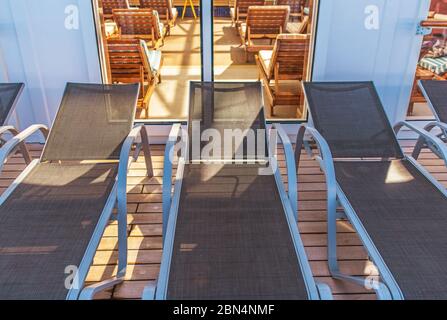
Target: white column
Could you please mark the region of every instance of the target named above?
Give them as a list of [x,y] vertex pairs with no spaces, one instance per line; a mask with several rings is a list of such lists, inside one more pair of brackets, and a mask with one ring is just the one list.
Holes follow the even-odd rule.
[[213,0],[201,0],[200,3],[201,34],[201,38],[202,70],[202,81],[213,81],[214,77],[213,64]]

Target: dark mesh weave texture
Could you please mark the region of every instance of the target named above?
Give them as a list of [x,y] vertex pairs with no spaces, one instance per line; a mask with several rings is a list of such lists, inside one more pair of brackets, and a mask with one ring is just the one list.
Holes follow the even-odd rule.
[[94,160],[119,159],[120,150],[123,142],[132,128],[139,91],[139,84],[122,85],[80,84],[68,83],[65,92],[42,157],[43,161],[60,160]]
[[[265,130],[265,120],[264,116],[262,87],[260,82],[191,82],[190,93],[189,130],[190,146],[197,142],[195,138],[198,134],[193,134],[192,130],[200,123],[200,132],[195,132],[201,135],[206,129],[213,129],[217,130],[222,138],[225,136],[225,129],[229,134],[229,130],[240,130],[244,132],[251,130],[255,137],[255,145],[252,149],[248,150],[247,145],[247,134],[244,135],[244,143],[238,145],[236,140],[232,141],[233,148],[228,158],[233,158],[238,146],[243,148],[243,158],[257,158],[256,152],[258,143],[263,143],[265,149],[265,137],[259,142],[257,138],[258,129]],[[221,154],[224,155],[224,140],[230,139],[222,139],[222,149]],[[207,142],[201,142],[201,148],[209,143]],[[265,154],[257,156],[265,158]],[[194,156],[192,152],[190,154]]]
[[403,156],[394,133],[372,82],[306,82],[304,87],[315,128],[321,133],[328,143],[335,158],[402,158]]
[[209,299],[216,300],[237,299],[255,300],[262,299],[291,299],[304,300],[308,298],[306,288],[275,181],[274,175],[259,175],[257,165],[233,165],[199,164],[186,166],[183,180],[180,204],[176,226],[174,245],[170,271],[167,298],[172,299]]
[[37,165],[25,179],[14,191],[0,208],[0,299],[65,299],[68,291],[65,287],[65,267],[70,266],[79,266],[108,197],[114,184],[118,168],[118,163],[104,164],[74,164],[42,163]]
[[408,161],[395,160],[378,162],[368,161],[339,162],[335,163],[337,181],[349,200],[359,218],[397,282],[406,299],[447,299],[447,199],[439,190]]
[[430,100],[438,118],[442,122],[447,123],[447,81],[425,80],[421,80],[422,85],[426,92]]
[[13,110],[12,110],[24,85],[21,83],[0,83],[0,125],[4,125],[9,115]]

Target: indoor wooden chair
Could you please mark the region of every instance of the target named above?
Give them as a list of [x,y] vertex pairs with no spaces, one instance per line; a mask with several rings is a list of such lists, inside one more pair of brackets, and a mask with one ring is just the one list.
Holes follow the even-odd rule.
[[143,40],[133,39],[110,39],[107,44],[111,74],[113,83],[140,83],[140,95],[138,105],[146,111],[146,116],[148,115],[150,99],[156,86],[161,82],[161,77],[160,73],[162,65],[162,55],[160,50],[150,50]]
[[274,115],[275,107],[281,105],[296,105],[298,110],[297,115],[300,116],[299,106],[303,105],[303,97],[300,83],[296,83],[296,85],[291,86],[281,86],[281,82],[288,82],[301,81],[306,79],[306,67],[308,59],[310,35],[298,34],[278,34],[273,50],[261,50],[256,56],[256,61],[261,79],[267,92],[267,96],[272,106],[272,115]]
[[130,4],[128,0],[101,0],[104,18],[108,20],[113,19],[113,10],[116,9],[130,9]]
[[276,0],[275,4],[278,5],[288,5],[290,8],[290,14],[289,19],[295,21],[302,21],[302,20],[304,16],[304,0]]
[[265,0],[235,0],[233,6],[230,3],[230,14],[232,21],[232,25],[236,25],[236,26],[241,23],[244,22],[247,16],[248,8],[251,6],[261,6],[265,4]]
[[172,0],[140,0],[140,9],[152,9],[157,11],[161,21],[163,21],[166,28],[166,34],[168,35],[170,34],[170,30],[175,24],[178,14],[177,8],[173,7]]
[[248,63],[249,53],[258,52],[261,50],[273,50],[274,42],[279,34],[283,33],[286,29],[290,10],[289,6],[250,6],[248,10],[246,21],[237,26],[241,38],[241,42],[245,47],[246,60]]
[[115,9],[113,12],[114,19],[118,26],[120,38],[125,39],[141,39],[146,41],[150,41],[153,48],[156,48],[163,45],[165,30],[163,23],[160,22],[157,11],[150,9],[140,9],[136,10],[130,9]]

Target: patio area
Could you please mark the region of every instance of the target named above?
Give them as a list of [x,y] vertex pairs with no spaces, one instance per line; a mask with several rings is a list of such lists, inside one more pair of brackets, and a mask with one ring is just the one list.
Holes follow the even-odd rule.
[[[163,163],[164,145],[152,145],[151,150],[155,177],[148,179],[145,175],[145,165],[143,157],[133,164],[128,176],[128,224],[129,264],[125,281],[113,289],[98,295],[95,299],[140,299],[144,286],[155,279],[158,275],[162,250],[162,218],[161,214]],[[324,177],[319,168],[317,162],[311,159],[303,152],[303,162],[298,173],[299,195],[299,227],[313,273],[317,280],[327,283],[331,286],[335,299],[342,300],[346,299],[367,300],[375,299],[375,294],[361,287],[332,279],[329,274],[326,259],[326,220],[325,203],[326,193]],[[366,276],[374,275],[374,266],[370,263],[358,237],[348,222],[340,221],[338,225],[339,254],[341,258],[340,265],[343,272],[353,275]],[[117,252],[117,222],[112,222],[107,228],[103,236],[87,279],[87,283],[94,283],[108,278],[116,272]],[[25,168],[25,163],[21,155],[17,154],[9,160],[0,176],[0,190],[2,193]],[[419,161],[439,180],[447,187],[447,169],[444,163],[428,150],[424,150]],[[33,144],[28,146],[33,158],[38,158],[42,150],[42,145]],[[412,151],[414,141],[406,140],[400,142],[407,154]],[[279,160],[283,177],[286,182],[285,159],[279,149]]]

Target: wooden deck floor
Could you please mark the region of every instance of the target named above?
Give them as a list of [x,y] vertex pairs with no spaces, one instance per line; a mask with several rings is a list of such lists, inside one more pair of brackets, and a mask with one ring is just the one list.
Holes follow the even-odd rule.
[[[98,295],[97,299],[139,299],[145,285],[157,277],[161,258],[162,243],[161,238],[161,183],[163,171],[163,158],[164,146],[157,145],[151,147],[155,177],[150,179],[145,176],[145,165],[142,156],[131,168],[128,179],[129,265],[125,282],[117,286],[112,290]],[[315,161],[304,155],[303,162],[298,174],[299,188],[299,227],[313,271],[314,276],[319,280],[327,283],[331,286],[336,299],[375,299],[375,295],[361,287],[334,280],[329,275],[326,260],[326,232],[325,189],[324,178]],[[340,263],[342,271],[354,275],[370,275],[371,265],[357,236],[347,222],[340,222],[338,226],[339,252],[341,259]],[[108,278],[115,273],[117,257],[117,224],[112,222],[106,230],[98,250],[87,280],[93,282]],[[18,155],[10,159],[0,177],[0,192],[4,191],[25,167],[23,159]],[[438,159],[429,151],[423,151],[420,161],[433,175],[447,186],[447,171],[442,161]],[[40,156],[42,145],[29,145],[34,159]],[[402,144],[406,152],[411,152],[414,141],[403,141]],[[285,163],[283,157],[280,153],[280,163],[283,175]]]

